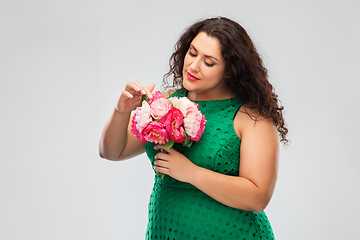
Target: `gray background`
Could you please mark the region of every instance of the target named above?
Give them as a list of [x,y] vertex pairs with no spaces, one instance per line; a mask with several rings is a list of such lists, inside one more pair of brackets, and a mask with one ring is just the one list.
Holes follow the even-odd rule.
[[278,184],[272,200],[266,210],[277,239],[353,239],[357,237],[359,218],[359,137],[360,109],[358,105],[360,53],[359,3],[355,1],[212,1],[113,1],[64,0],[60,1],[21,1],[1,0],[0,5],[0,175],[0,239],[144,239],[147,220],[147,206],[152,186],[153,173],[145,154],[124,162],[105,161],[98,156],[98,142],[101,131],[127,81],[137,80],[145,84],[155,82],[159,91],[162,75],[167,71],[169,58],[176,40],[186,27],[199,19],[221,15],[232,18],[244,26],[258,48],[269,71],[270,78],[284,106],[291,144],[281,150]]

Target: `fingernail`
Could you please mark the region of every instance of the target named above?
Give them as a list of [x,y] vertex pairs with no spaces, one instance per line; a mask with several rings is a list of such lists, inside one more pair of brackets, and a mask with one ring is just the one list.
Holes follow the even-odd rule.
[[143,94],[146,94],[145,90],[141,90],[142,95]]
[[135,86],[135,90],[138,91],[140,90],[140,88],[136,87]]
[[133,98],[133,95],[129,93],[129,97],[132,98]]

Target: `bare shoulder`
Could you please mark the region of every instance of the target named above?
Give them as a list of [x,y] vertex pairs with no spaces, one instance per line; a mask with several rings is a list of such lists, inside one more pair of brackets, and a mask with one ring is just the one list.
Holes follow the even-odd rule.
[[165,91],[163,94],[165,98],[169,98],[177,89],[172,89]]
[[245,105],[242,105],[239,109],[235,116],[234,121],[234,127],[235,131],[240,139],[241,139],[247,134],[273,135],[271,136],[276,137],[278,136],[276,126],[269,120],[261,116],[255,111],[249,108]]

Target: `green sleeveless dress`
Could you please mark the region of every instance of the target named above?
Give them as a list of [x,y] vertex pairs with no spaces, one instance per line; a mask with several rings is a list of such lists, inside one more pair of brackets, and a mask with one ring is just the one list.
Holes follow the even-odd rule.
[[[220,203],[204,193],[191,184],[178,181],[167,175],[162,179],[160,175],[156,175],[148,209],[148,224],[146,234],[146,240],[205,240],[214,239],[218,240],[249,239],[275,239],[272,230],[269,220],[264,212],[260,213],[233,208]],[[193,101],[199,104],[200,111],[205,115],[206,120],[205,129],[200,141],[194,143],[190,148],[184,147],[180,144],[176,144],[172,147],[182,153],[196,165],[227,175],[238,176],[239,172],[239,155],[240,140],[236,134],[233,125],[233,119],[242,102],[235,97],[230,99],[207,101]],[[146,152],[153,166],[155,161],[154,157],[159,150],[154,150],[155,143],[149,142],[145,144]],[[172,96],[182,97],[187,96],[187,90],[179,89]]]

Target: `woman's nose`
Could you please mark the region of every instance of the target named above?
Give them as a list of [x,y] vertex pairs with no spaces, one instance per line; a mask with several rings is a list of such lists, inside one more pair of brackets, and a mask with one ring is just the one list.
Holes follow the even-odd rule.
[[190,67],[191,71],[196,72],[198,72],[200,69],[200,61],[197,57],[190,65]]

